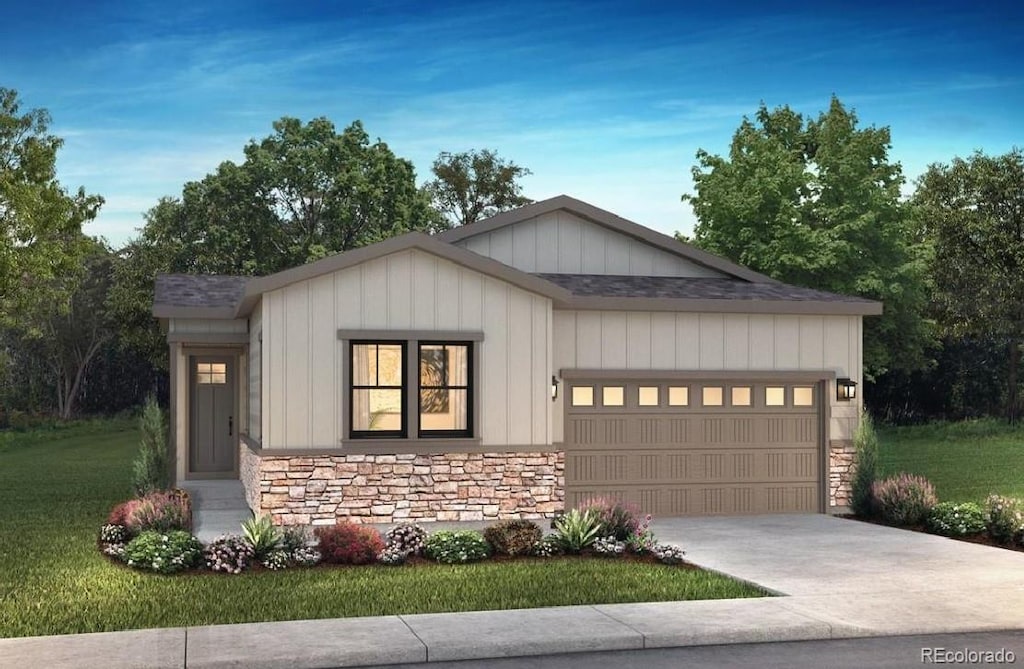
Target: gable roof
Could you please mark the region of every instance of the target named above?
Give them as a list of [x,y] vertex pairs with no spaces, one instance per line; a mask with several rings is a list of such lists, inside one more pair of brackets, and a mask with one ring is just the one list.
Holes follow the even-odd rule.
[[525,290],[545,296],[557,301],[568,299],[572,295],[568,290],[539,277],[520,270],[419,232],[411,232],[400,236],[338,254],[304,265],[266,276],[252,279],[246,284],[243,297],[238,306],[235,317],[242,317],[249,313],[262,293],[278,289],[294,283],[337,271],[392,254],[412,249],[417,249],[487,275],[495,277]]
[[694,263],[743,280],[758,283],[779,283],[777,280],[702,250],[610,212],[563,194],[549,199],[540,201],[512,210],[507,211],[471,224],[460,226],[436,235],[436,239],[453,244],[477,235],[489,233],[504,227],[559,210],[564,210],[591,222],[637,240]]

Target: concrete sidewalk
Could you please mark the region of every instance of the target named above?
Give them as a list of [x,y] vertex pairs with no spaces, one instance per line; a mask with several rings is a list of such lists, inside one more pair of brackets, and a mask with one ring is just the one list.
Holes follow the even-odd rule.
[[685,546],[692,562],[763,586],[786,596],[755,599],[629,604],[245,624],[45,637],[0,639],[0,666],[57,668],[74,667],[281,667],[312,668],[509,657],[562,653],[721,644],[1024,629],[1024,554],[874,525],[821,516],[662,520],[656,528],[660,538]]

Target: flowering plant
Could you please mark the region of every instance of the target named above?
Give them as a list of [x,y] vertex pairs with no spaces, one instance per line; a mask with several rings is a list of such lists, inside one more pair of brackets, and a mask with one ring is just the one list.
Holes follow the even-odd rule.
[[380,534],[376,529],[347,522],[340,522],[332,526],[319,526],[313,531],[319,542],[319,548],[324,562],[355,565],[373,563],[384,547],[384,542]]
[[188,532],[175,530],[165,533],[149,530],[141,533],[124,547],[124,559],[129,566],[164,573],[172,573],[197,566],[202,558],[202,544]]
[[440,531],[428,537],[424,554],[440,562],[449,564],[470,562],[487,558],[490,553],[489,546],[480,532],[465,530],[467,531]]
[[990,495],[986,501],[987,510],[985,523],[989,534],[996,541],[1007,544],[1019,541],[1024,530],[1024,501],[1013,498],[1004,497],[997,495]]
[[626,547],[626,543],[617,539],[613,536],[607,536],[599,538],[595,541],[592,547],[595,552],[599,555],[610,557],[621,556],[625,551]]
[[650,553],[657,544],[656,538],[653,532],[649,529],[652,518],[651,514],[647,514],[641,522],[639,522],[635,530],[626,540],[626,544],[631,551],[639,555]]
[[209,544],[204,551],[204,556],[206,564],[211,570],[230,574],[239,574],[248,567],[255,556],[255,552],[251,544],[242,537],[230,535],[225,535],[219,537]]

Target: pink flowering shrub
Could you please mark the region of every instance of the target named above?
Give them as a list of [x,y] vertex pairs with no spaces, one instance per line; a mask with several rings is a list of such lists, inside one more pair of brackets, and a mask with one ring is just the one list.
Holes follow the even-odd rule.
[[923,524],[938,501],[932,484],[925,477],[901,473],[899,475],[875,482],[871,488],[876,512],[886,523],[903,526],[913,526]]
[[123,505],[124,522],[115,524],[123,524],[134,536],[146,530],[165,532],[172,530],[191,531],[192,519],[190,499],[185,491],[172,490],[150,493],[139,499],[131,500],[115,508],[116,513]]
[[987,531],[993,540],[1005,544],[1010,544],[1020,541],[1024,532],[1024,500],[999,496],[994,494],[987,497],[985,523]]

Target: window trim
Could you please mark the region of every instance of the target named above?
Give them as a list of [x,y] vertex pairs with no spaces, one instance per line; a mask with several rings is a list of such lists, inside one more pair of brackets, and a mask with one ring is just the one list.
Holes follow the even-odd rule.
[[[348,341],[348,381],[347,385],[348,405],[348,438],[353,439],[403,439],[408,437],[408,367],[407,360],[408,346],[405,340],[375,340],[353,339]],[[357,430],[354,426],[354,398],[356,390],[369,389],[399,389],[402,398],[399,430]],[[354,347],[370,345],[377,346],[378,366],[378,385],[355,385]],[[385,386],[379,385],[379,346],[399,346],[401,350],[401,385],[396,387],[391,385]]]
[[[432,439],[469,438],[473,436],[473,417],[475,376],[474,343],[468,340],[464,341],[439,341],[423,339],[414,341],[416,348],[416,381],[415,387],[417,414],[417,436],[422,439]],[[422,390],[427,389],[459,390],[464,389],[466,393],[465,409],[466,413],[466,429],[438,430],[425,430],[422,426]],[[422,386],[421,370],[423,346],[442,346],[442,350],[446,351],[449,346],[465,347],[467,352],[466,386],[447,385],[441,386]]]

